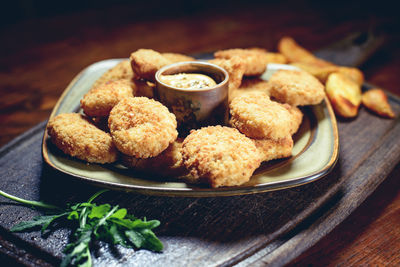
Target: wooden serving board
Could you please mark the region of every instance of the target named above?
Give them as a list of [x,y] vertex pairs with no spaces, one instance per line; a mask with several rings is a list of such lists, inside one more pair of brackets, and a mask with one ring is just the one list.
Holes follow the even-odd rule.
[[[296,188],[272,192],[241,196],[206,198],[185,198],[148,196],[119,192],[109,192],[100,197],[97,202],[107,202],[117,204],[139,217],[145,216],[149,219],[159,219],[162,224],[156,231],[165,245],[164,253],[154,253],[143,250],[134,251],[119,247],[115,249],[99,243],[94,262],[95,266],[125,265],[132,266],[234,266],[263,265],[267,263],[278,266],[286,264],[306,250],[328,233],[364,201],[387,176],[400,160],[400,126],[399,122],[400,98],[390,95],[390,102],[397,116],[397,120],[383,119],[374,115],[362,108],[358,117],[353,120],[339,120],[340,155],[337,165],[329,175],[315,182]],[[62,205],[66,202],[74,202],[86,200],[97,188],[77,181],[66,175],[57,172],[44,165],[41,154],[41,140],[46,123],[42,123],[0,149],[0,163],[1,189],[9,193],[25,198],[35,200],[39,199],[52,203]],[[0,250],[3,258],[12,259],[27,266],[59,264],[62,254],[62,250],[68,240],[68,230],[58,230],[45,237],[41,237],[39,231],[28,233],[10,233],[9,229],[16,223],[30,219],[39,212],[13,203],[1,197],[0,208]]]

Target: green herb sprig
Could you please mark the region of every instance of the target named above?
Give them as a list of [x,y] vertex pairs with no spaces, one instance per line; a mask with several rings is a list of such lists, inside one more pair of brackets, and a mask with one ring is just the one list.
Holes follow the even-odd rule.
[[44,234],[48,228],[57,225],[68,225],[60,222],[69,222],[68,224],[73,230],[71,241],[64,249],[65,256],[62,261],[61,266],[79,265],[87,267],[92,265],[92,261],[90,247],[95,240],[99,240],[107,242],[113,245],[118,244],[128,248],[141,248],[159,252],[163,250],[163,245],[153,232],[152,230],[160,225],[159,220],[153,220],[147,221],[146,218],[142,220],[128,214],[126,209],[106,204],[99,205],[92,203],[95,198],[108,190],[103,190],[96,193],[86,202],[69,205],[64,210],[59,207],[41,202],[22,199],[4,192],[0,190],[0,195],[28,206],[52,210],[54,212],[50,215],[36,216],[30,221],[21,222],[12,227],[10,231],[17,232],[24,231],[39,227],[41,226],[41,233]]

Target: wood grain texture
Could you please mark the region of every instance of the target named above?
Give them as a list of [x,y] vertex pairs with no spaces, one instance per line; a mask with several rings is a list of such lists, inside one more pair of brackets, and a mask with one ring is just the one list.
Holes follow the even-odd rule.
[[[280,37],[289,34],[310,50],[318,49],[357,31],[364,31],[373,28],[385,34],[387,42],[371,59],[361,66],[368,81],[398,94],[400,81],[400,58],[397,14],[377,8],[346,3],[346,9],[339,5],[328,4],[324,7],[300,1],[290,1],[282,5],[253,3],[243,6],[232,3],[228,7],[218,4],[213,10],[201,9],[183,13],[175,12],[173,17],[157,12],[142,12],[147,5],[93,9],[57,16],[37,17],[0,27],[0,126],[0,144],[3,145],[19,134],[46,119],[61,93],[73,77],[86,66],[102,59],[126,57],[134,50],[142,47],[151,48],[165,52],[198,53],[233,47],[261,46],[273,51]],[[191,259],[201,266],[208,263],[227,265],[239,262],[261,264],[274,261],[280,265],[301,254],[312,242],[298,249],[288,249],[300,243],[299,237],[311,235],[316,240],[328,233],[330,228],[320,229],[316,226],[328,220],[331,229],[358,206],[359,202],[375,189],[400,159],[396,153],[399,144],[390,140],[397,131],[398,121],[380,119],[363,109],[355,120],[340,121],[341,159],[333,174],[317,183],[294,189],[252,196],[204,200],[146,197],[128,194],[113,193],[102,200],[128,206],[136,215],[159,219],[164,223],[159,232],[167,246],[167,253],[154,255],[144,251],[116,253],[101,247],[96,263],[103,265],[138,262],[150,265],[161,259],[166,263],[187,263]],[[299,259],[295,264],[344,265],[362,263],[399,265],[399,232],[389,223],[398,223],[399,196],[395,188],[390,195],[385,187],[372,195],[382,206],[371,206],[373,210],[382,209],[370,223],[363,224],[370,214],[369,205],[354,214],[357,224],[348,223],[334,231]],[[28,138],[14,153],[24,151],[25,157],[12,161],[1,154],[2,166],[2,189],[32,199],[42,199],[62,203],[66,200],[83,200],[97,189],[73,181],[43,168],[39,150],[32,148],[41,140]],[[36,233],[11,236],[5,231],[16,221],[31,218],[36,212],[6,204],[0,206],[2,252],[7,254],[6,243],[10,240],[16,251],[13,255],[27,265],[57,264],[67,232],[59,231],[44,240]],[[339,197],[347,193],[346,188],[356,188],[358,202]],[[332,210],[346,209],[347,213],[332,218]],[[312,219],[295,230],[287,232],[307,217]],[[327,192],[342,183],[341,194]],[[27,259],[21,258],[21,248],[27,251]],[[367,184],[363,184],[362,177],[369,177]],[[348,232],[356,233],[347,240]],[[397,116],[400,110],[394,102]],[[359,224],[364,225],[364,231],[360,230]],[[381,237],[390,237],[387,242]],[[290,255],[283,254],[290,250]]]

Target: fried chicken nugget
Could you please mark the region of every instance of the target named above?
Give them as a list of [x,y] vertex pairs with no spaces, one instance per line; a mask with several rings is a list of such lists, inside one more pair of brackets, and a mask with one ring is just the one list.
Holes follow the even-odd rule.
[[283,138],[291,134],[293,130],[292,121],[292,114],[281,104],[270,100],[269,96],[262,92],[253,92],[234,98],[229,106],[231,115],[230,124],[248,137],[258,139],[273,139],[275,140]]
[[88,162],[101,163],[111,163],[116,161],[117,157],[117,151],[113,143],[110,135],[95,127],[87,118],[80,114],[76,113],[70,113],[66,114],[60,114],[50,120],[47,127],[48,134],[49,134],[53,143],[66,154]]
[[154,157],[158,155],[167,148],[170,144],[176,140],[178,133],[176,129],[177,125],[175,115],[169,112],[167,108],[159,102],[145,97],[134,97],[132,98],[124,98],[111,110],[108,121],[111,135],[118,150],[127,155],[142,158]]
[[183,139],[179,138],[168,146],[169,147],[160,154],[158,156],[145,159],[140,159],[132,156],[122,155],[122,160],[125,166],[140,171],[152,174],[161,174],[170,177],[188,177],[188,171],[185,167],[183,163],[182,152],[182,145]]
[[284,107],[288,110],[291,115],[291,119],[290,128],[291,129],[290,133],[291,135],[295,134],[298,130],[302,122],[303,117],[303,113],[301,111],[298,107],[292,106],[288,104],[283,104],[283,108]]
[[140,49],[130,54],[130,60],[132,68],[135,74],[141,78],[154,82],[155,78],[155,73],[161,68],[167,65],[178,62],[195,60],[194,58],[180,54],[174,53],[164,53],[162,54],[156,51],[149,49]]
[[245,70],[245,64],[244,62],[241,58],[237,57],[233,57],[229,59],[213,59],[208,61],[208,62],[219,66],[223,68],[228,72],[229,76],[229,94],[233,94],[231,93],[238,88],[241,84],[242,80]]
[[129,60],[123,60],[115,66],[107,71],[97,80],[95,82],[92,86],[92,88],[95,88],[110,81],[114,80],[118,80],[122,79],[131,80],[134,78],[134,74]]
[[247,93],[257,91],[263,92],[269,95],[268,86],[268,82],[259,78],[247,78],[242,80],[242,83],[238,89],[233,91],[232,92],[229,96],[229,102],[231,102],[235,97],[240,96]]
[[178,62],[192,61],[197,60],[194,58],[183,54],[175,53],[161,53],[161,55],[165,58],[170,61],[170,64]]
[[292,155],[293,144],[293,140],[291,136],[291,135],[288,136],[277,140],[267,139],[252,139],[256,146],[260,154],[261,161],[264,162],[276,159],[284,158],[289,157]]
[[269,53],[265,50],[261,48],[255,48],[243,49],[237,48],[233,49],[221,50],[214,53],[215,58],[225,59],[229,59],[233,57],[240,57],[244,61],[245,65],[245,71],[244,76],[259,76],[265,72],[268,63],[286,63],[286,60],[283,55],[276,53]]
[[312,105],[319,104],[323,100],[325,96],[325,92],[323,84],[320,83],[317,78],[308,73],[304,71],[290,70],[279,70],[271,76],[268,84],[270,93],[272,97],[283,103],[287,103],[294,106],[305,105]]
[[241,185],[249,180],[256,168],[260,167],[260,156],[254,143],[248,138],[235,129],[221,126],[210,126],[193,131],[185,138],[182,148],[182,154],[185,165],[193,177],[197,177],[201,180],[208,182],[214,188],[225,186],[230,186]]
[[130,80],[124,79],[118,80],[113,80],[101,85],[97,87],[92,88],[80,101],[81,107],[86,115],[91,116],[108,116],[112,108],[122,99],[126,97],[133,97],[136,91],[136,87]]

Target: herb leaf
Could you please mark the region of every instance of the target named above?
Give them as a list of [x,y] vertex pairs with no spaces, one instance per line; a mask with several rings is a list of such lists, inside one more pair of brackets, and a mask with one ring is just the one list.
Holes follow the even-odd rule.
[[[68,226],[69,224],[74,232],[71,239],[72,242],[67,245],[64,250],[65,256],[60,266],[67,266],[74,265],[87,267],[92,266],[92,261],[90,248],[93,241],[98,240],[108,242],[114,245],[118,244],[128,248],[146,249],[158,252],[162,251],[163,245],[152,230],[160,225],[159,220],[153,220],[147,221],[146,218],[142,220],[128,214],[126,209],[118,207],[118,205],[113,207],[108,204],[97,205],[91,201],[107,190],[103,190],[96,193],[86,202],[73,204],[73,205],[68,204],[66,208],[57,214],[40,216],[36,216],[30,221],[21,222],[11,228],[11,232],[18,232],[33,229],[41,226],[42,235],[48,227],[57,221],[69,221]],[[62,210],[58,207],[41,202],[26,200],[7,194],[0,190],[0,195],[16,201],[26,205],[55,210]]]

